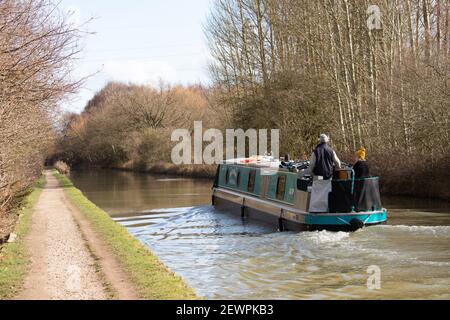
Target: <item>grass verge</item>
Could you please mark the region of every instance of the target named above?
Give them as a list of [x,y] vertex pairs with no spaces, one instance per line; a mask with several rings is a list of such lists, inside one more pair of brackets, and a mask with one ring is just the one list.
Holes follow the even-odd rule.
[[28,233],[30,229],[33,209],[38,200],[45,182],[45,178],[41,177],[35,184],[28,195],[20,202],[20,206],[15,210],[19,217],[17,224],[14,231],[17,236],[17,240],[13,243],[4,244],[0,249],[0,300],[10,299],[17,295],[23,284],[30,261],[26,250],[25,241],[25,237]]
[[143,298],[154,300],[189,300],[197,298],[193,290],[186,285],[182,279],[177,276],[172,272],[153,254],[136,239],[130,235],[126,229],[112,220],[103,210],[99,208],[84,196],[82,192],[76,188],[69,179],[55,171],[53,174],[58,180],[69,200],[77,208],[89,219],[95,232],[101,236],[118,259]]

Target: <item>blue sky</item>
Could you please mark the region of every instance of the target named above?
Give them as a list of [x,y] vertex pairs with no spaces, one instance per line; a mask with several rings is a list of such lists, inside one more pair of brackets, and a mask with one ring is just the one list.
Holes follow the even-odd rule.
[[96,73],[87,82],[82,90],[68,102],[64,102],[63,109],[78,112],[82,111],[87,101],[109,81],[113,80],[143,84],[157,85],[161,79],[172,84],[209,83],[209,78],[207,68],[209,56],[203,29],[211,4],[211,0],[197,0],[193,1],[179,0],[140,0],[116,1],[96,0],[91,1],[83,0],[63,0],[61,4],[63,11],[72,12],[71,18],[73,23],[79,24],[94,18],[84,29],[96,33],[84,39],[84,50],[74,72],[74,77],[80,77]]

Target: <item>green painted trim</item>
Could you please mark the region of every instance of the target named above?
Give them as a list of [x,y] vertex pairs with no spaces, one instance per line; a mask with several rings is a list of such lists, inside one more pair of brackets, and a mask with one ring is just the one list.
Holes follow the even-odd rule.
[[[297,174],[289,172],[280,171],[274,172],[276,174],[268,176],[269,184],[267,194],[263,194],[262,189],[263,176],[261,173],[264,168],[230,164],[224,164],[220,166],[218,182],[219,181],[218,186],[225,189],[261,198],[266,198],[284,204],[293,205],[295,201],[295,194],[297,187]],[[278,177],[282,175],[286,176],[286,182],[285,191],[282,201],[276,197],[276,191],[278,184]],[[238,185],[227,183],[227,177],[230,169],[237,170],[240,174],[240,180]],[[248,189],[249,176],[251,171],[256,171],[255,188],[255,192],[249,192]]]

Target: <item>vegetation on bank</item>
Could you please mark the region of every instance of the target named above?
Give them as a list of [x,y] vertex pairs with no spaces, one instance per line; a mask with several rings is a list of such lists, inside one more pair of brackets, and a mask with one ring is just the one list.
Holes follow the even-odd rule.
[[75,91],[81,83],[70,76],[73,61],[79,50],[78,43],[83,33],[75,26],[70,23],[70,17],[52,0],[28,0],[26,1],[0,1],[0,154],[0,239],[9,234],[14,226],[11,211],[17,202],[40,175],[46,156],[52,152],[56,136],[55,120],[59,113],[58,104],[67,94]]
[[165,162],[158,162],[145,168],[139,167],[136,168],[127,166],[117,167],[113,169],[119,169],[119,170],[140,172],[147,173],[164,175],[185,177],[205,179],[214,179],[217,171],[217,165],[175,165],[171,163]]
[[180,86],[172,87],[163,83],[159,88],[129,84],[109,83],[92,98],[81,115],[70,114],[66,116],[54,160],[63,160],[73,167],[80,165],[89,166],[116,167],[132,168],[136,170],[146,170],[160,162],[170,162],[172,145],[171,138],[172,131],[179,128],[190,128],[196,120],[206,121],[205,126],[216,126],[219,119],[209,120],[213,118],[213,112],[208,103],[208,90],[200,86],[184,87]]
[[250,0],[219,0],[214,2],[210,18],[205,28],[214,60],[211,73],[218,88],[220,100],[226,107],[235,127],[265,127],[281,129],[281,151],[297,158],[306,158],[316,144],[319,133],[328,133],[338,154],[348,162],[354,162],[354,152],[360,147],[366,147],[373,173],[381,176],[383,185],[389,193],[450,198],[450,13],[450,2],[446,0],[407,0],[401,1],[319,0],[290,1]]
[[12,212],[19,217],[13,233],[17,236],[15,242],[3,244],[0,248],[0,300],[10,299],[14,297],[20,290],[27,272],[27,268],[30,262],[26,251],[25,242],[25,237],[30,230],[32,215],[34,207],[38,200],[45,182],[45,178],[41,177],[35,184],[31,192],[20,201],[20,205]]
[[67,175],[71,173],[70,172],[71,170],[69,165],[63,161],[57,161],[54,165],[54,167],[59,173],[63,175]]
[[193,290],[186,285],[183,280],[167,269],[165,265],[136,239],[130,235],[126,229],[112,220],[108,215],[85,197],[80,190],[77,189],[68,178],[55,171],[54,174],[64,189],[65,193],[72,204],[82,212],[90,221],[94,229],[105,241],[118,259],[144,299],[161,300],[184,300],[197,298]]

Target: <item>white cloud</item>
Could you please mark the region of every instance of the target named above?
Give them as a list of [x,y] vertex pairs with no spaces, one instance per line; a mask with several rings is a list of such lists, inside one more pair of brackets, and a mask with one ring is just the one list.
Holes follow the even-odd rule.
[[158,61],[149,61],[127,60],[126,61],[120,60],[110,60],[104,64],[104,71],[107,77],[111,80],[149,85],[156,85],[161,79],[167,82],[175,82],[177,79],[177,73],[175,68],[166,62]]

